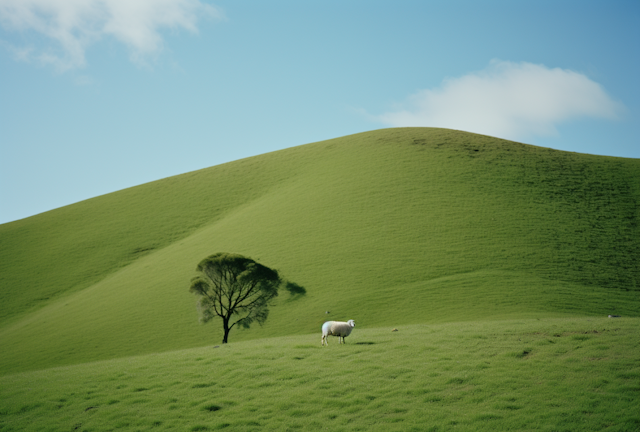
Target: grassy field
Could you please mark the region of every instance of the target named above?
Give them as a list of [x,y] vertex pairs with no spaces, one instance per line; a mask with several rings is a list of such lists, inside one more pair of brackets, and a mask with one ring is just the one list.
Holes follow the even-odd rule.
[[401,326],[393,333],[391,328],[356,328],[345,345],[337,345],[337,338],[331,338],[329,347],[320,347],[320,333],[248,341],[15,374],[0,377],[0,431],[161,431],[258,430],[407,431],[471,430],[476,431],[640,431],[640,347],[638,318],[568,318],[562,319],[529,319]]
[[[640,232],[640,160],[567,153],[458,131],[428,128],[400,128],[369,132],[274,152],[138,186],[0,226],[0,431],[223,430],[442,431],[448,430],[499,431],[640,431]],[[221,345],[222,331],[218,322],[200,326],[189,282],[200,259],[218,251],[240,253],[260,261],[306,289],[306,296],[278,296],[265,327],[231,331],[229,344]],[[357,326],[345,344],[320,348],[320,326],[328,319],[355,319]]]
[[194,298],[187,290],[196,265],[204,257],[219,251],[242,253],[276,269],[306,289],[308,295],[295,299],[279,297],[265,326],[230,333],[230,342],[316,332],[325,319],[355,319],[360,326],[375,327],[496,319],[618,315],[640,317],[640,223],[640,160],[604,157],[556,151],[462,132],[427,128],[401,128],[369,132],[270,153],[142,185],[0,226],[0,375],[101,360],[204,346],[221,341],[221,331],[215,324],[199,325]]

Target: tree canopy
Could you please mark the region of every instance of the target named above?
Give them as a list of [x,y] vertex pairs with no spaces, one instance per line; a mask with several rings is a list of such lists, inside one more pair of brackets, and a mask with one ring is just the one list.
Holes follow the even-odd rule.
[[[216,253],[202,260],[197,266],[198,275],[191,280],[190,291],[198,296],[198,308],[203,322],[207,322],[216,316],[222,318],[224,334],[222,343],[227,343],[230,330],[237,325],[247,328],[255,321],[261,325],[266,321],[269,312],[268,307],[269,301],[278,295],[278,290],[283,281],[278,272],[242,255],[227,253]],[[300,292],[289,283],[286,288],[293,294]],[[293,284],[303,291],[303,287]]]

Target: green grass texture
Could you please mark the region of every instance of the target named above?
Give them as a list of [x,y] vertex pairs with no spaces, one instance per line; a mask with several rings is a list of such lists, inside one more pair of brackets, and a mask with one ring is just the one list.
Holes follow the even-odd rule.
[[562,152],[458,131],[430,128],[398,128],[368,132],[269,153],[137,186],[0,226],[0,375],[67,365],[208,346],[222,341],[220,323],[200,324],[189,282],[199,261],[214,252],[241,253],[277,270],[306,289],[306,295],[294,298],[280,294],[264,326],[230,332],[230,342],[318,333],[323,321],[355,319],[358,329],[451,322],[620,315],[627,317],[640,317],[640,160]]
[[140,356],[0,376],[0,430],[5,431],[238,431],[452,431],[639,431],[640,361],[639,318],[544,318],[414,325],[382,328],[355,329],[342,346],[332,337],[328,347],[320,347],[320,331],[312,335],[278,337]]

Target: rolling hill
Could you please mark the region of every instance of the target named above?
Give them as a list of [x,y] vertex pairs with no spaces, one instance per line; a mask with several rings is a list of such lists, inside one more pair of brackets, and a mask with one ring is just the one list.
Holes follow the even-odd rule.
[[300,298],[279,297],[265,326],[230,333],[230,342],[276,336],[316,334],[325,319],[355,319],[360,327],[533,317],[592,316],[620,315],[640,317],[640,160],[562,152],[458,131],[429,128],[401,128],[373,131],[282,150],[141,185],[0,226],[0,374],[105,359],[203,346],[221,342],[221,332],[217,323],[200,325],[188,284],[198,262],[211,253],[222,251],[242,253],[278,270],[308,291]]

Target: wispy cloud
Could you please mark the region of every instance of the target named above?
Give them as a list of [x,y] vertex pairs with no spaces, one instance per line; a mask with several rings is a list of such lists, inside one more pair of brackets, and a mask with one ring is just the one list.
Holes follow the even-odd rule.
[[89,46],[104,37],[113,37],[124,44],[129,48],[132,61],[142,63],[146,57],[162,50],[163,42],[160,29],[182,29],[192,32],[197,32],[197,20],[204,17],[222,18],[222,14],[219,10],[198,0],[0,0],[0,22],[4,28],[10,31],[35,32],[45,37],[45,46],[9,47],[18,60],[35,61],[52,65],[61,71],[84,66],[86,62],[85,53]]
[[378,121],[393,126],[425,126],[451,128],[516,140],[538,136],[557,135],[556,125],[569,120],[585,117],[611,119],[617,118],[623,108],[621,104],[611,99],[600,85],[582,74],[573,71],[522,62],[518,63],[494,60],[487,69],[457,78],[450,78],[443,81],[440,87],[418,91],[393,111],[377,116]]

